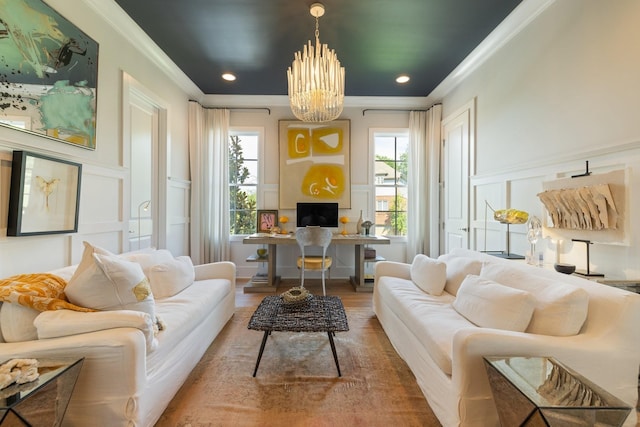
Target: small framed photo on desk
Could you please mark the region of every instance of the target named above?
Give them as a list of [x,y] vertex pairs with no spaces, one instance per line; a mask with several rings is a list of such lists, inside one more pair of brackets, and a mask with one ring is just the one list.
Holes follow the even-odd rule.
[[257,210],[257,233],[269,233],[272,228],[278,225],[278,210]]

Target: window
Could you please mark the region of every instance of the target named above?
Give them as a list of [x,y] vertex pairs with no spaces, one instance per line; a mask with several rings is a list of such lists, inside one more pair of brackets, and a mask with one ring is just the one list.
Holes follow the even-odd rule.
[[387,236],[407,236],[407,180],[408,164],[407,160],[409,144],[407,131],[399,131],[397,132],[382,132],[374,133],[374,147],[375,163],[374,167],[375,175],[375,203],[376,207],[375,222],[376,234]]
[[256,230],[256,214],[258,179],[258,162],[259,132],[244,132],[231,130],[230,134],[229,149],[229,201],[230,235],[253,234]]

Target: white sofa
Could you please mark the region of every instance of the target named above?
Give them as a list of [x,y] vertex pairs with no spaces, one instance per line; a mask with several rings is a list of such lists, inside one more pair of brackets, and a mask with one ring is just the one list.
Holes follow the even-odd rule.
[[[153,304],[155,314],[165,327],[154,335],[150,314],[133,310],[115,310],[89,313],[67,310],[36,312],[32,309],[5,302],[0,310],[3,333],[10,327],[5,322],[14,322],[19,312],[27,311],[26,317],[32,316],[37,336],[25,341],[0,342],[0,360],[19,357],[37,358],[84,357],[84,362],[64,420],[64,426],[106,425],[111,426],[153,426],[211,343],[234,313],[235,307],[235,265],[229,261],[193,266],[190,259],[180,258],[192,267],[190,282],[182,284],[175,295],[156,298]],[[66,280],[71,280],[76,266],[52,272]],[[155,266],[141,264],[146,275],[157,274],[159,264]],[[165,282],[165,289],[157,288],[161,294],[173,285]],[[137,254],[127,260],[143,257],[148,256]]]
[[[380,262],[376,264],[373,303],[375,313],[396,350],[409,366],[433,411],[444,426],[494,426],[499,424],[482,356],[552,356],[624,401],[633,408],[624,425],[635,426],[640,356],[640,295],[635,294],[578,277],[466,250],[455,250],[434,260],[421,254],[412,263]],[[483,290],[500,289],[496,298],[482,294]],[[529,321],[522,323],[522,312],[531,316]]]

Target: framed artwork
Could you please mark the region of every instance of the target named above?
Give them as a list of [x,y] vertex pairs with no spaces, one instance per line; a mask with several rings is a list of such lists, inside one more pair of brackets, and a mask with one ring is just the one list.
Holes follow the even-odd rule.
[[70,22],[41,0],[12,0],[2,2],[2,17],[0,23],[0,57],[2,61],[0,76],[2,87],[0,94],[0,125],[43,136],[88,149],[96,149],[96,116],[97,94],[98,44]]
[[53,158],[39,154],[22,151],[14,151],[12,165],[7,236],[21,236],[77,232],[82,168],[81,164]]
[[278,210],[257,210],[257,233],[269,233],[272,227],[278,226]]
[[279,120],[279,209],[296,209],[296,202],[337,202],[340,208],[351,208],[350,156],[350,120],[338,120],[319,124],[288,120]]

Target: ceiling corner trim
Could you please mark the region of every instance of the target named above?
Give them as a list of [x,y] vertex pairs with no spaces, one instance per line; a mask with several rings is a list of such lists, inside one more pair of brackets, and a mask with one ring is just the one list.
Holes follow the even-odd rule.
[[456,87],[472,73],[476,69],[520,32],[552,4],[557,0],[524,0],[462,61],[431,93],[427,96],[435,102],[439,102],[452,90]]
[[92,9],[108,23],[114,30],[126,39],[142,54],[146,57],[154,64],[168,77],[192,98],[200,99],[205,95],[195,84],[159,47],[120,7],[114,0],[81,0]]

